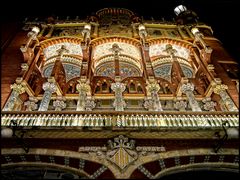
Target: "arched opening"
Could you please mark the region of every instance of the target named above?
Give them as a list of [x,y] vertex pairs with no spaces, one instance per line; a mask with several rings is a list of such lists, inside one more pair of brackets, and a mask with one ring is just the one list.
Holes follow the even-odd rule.
[[38,163],[38,165],[31,164],[14,163],[16,164],[8,165],[1,167],[1,178],[6,180],[11,179],[89,179],[89,175],[88,175],[82,171],[79,171],[76,169],[71,168],[58,165],[54,164]]
[[203,165],[199,164],[198,167],[194,166],[188,166],[181,168],[169,168],[172,170],[167,170],[166,172],[160,173],[160,175],[156,177],[156,179],[165,180],[191,180],[196,178],[197,179],[229,179],[234,180],[239,178],[237,178],[239,175],[239,170],[225,166],[226,167],[218,167],[217,165],[213,166],[209,166],[205,164]]

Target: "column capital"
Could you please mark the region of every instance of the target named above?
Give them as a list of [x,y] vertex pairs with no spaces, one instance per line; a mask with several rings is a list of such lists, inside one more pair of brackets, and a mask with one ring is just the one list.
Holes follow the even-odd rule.
[[43,85],[43,90],[46,91],[48,90],[49,91],[53,93],[54,92],[57,90],[57,87],[55,83],[45,82]]
[[213,89],[214,93],[219,94],[223,91],[224,91],[229,88],[228,87],[228,86],[224,84],[218,84],[214,86]]
[[19,84],[15,83],[11,85],[10,88],[14,91],[15,91],[19,94],[23,94],[25,91],[25,87],[21,84]]
[[191,93],[194,89],[194,85],[191,83],[186,83],[181,86],[181,91],[186,94],[187,91],[191,91]]
[[153,81],[147,82],[147,87],[146,88],[148,92],[151,92],[149,93],[156,91],[154,92],[158,92],[160,89],[160,87],[156,80],[151,80]]
[[120,89],[121,93],[122,92],[124,91],[126,87],[124,83],[116,82],[117,83],[113,83],[111,84],[111,88],[115,93],[115,91]]
[[29,65],[26,63],[22,63],[21,66],[22,71],[27,71],[29,69]]
[[80,80],[78,80],[79,84],[77,84],[76,88],[78,92],[83,91],[88,92],[92,89],[91,88],[89,84],[89,82],[84,82]]

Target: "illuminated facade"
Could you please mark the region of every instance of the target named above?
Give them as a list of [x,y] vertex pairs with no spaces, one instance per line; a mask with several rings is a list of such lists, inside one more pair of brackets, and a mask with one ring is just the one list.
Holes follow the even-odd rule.
[[[24,168],[36,172],[49,169],[60,169],[59,178],[67,174],[74,178],[159,178],[172,173],[183,171],[190,168],[195,169],[206,167],[214,169],[225,169],[225,171],[238,172],[238,111],[239,107],[238,70],[236,61],[229,56],[222,46],[219,40],[214,37],[211,27],[195,21],[197,17],[194,12],[187,10],[185,6],[179,6],[173,11],[177,14],[176,22],[142,20],[130,10],[119,8],[107,8],[97,11],[95,15],[88,16],[87,20],[71,19],[64,20],[48,18],[48,22],[34,21],[26,21],[22,31],[18,33],[19,39],[15,38],[12,43],[25,44],[20,47],[23,57],[11,55],[8,58],[14,59],[15,65],[21,68],[21,72],[11,72],[17,76],[14,83],[7,81],[2,81],[2,112],[1,116],[2,134],[2,176],[9,176],[9,170]],[[3,63],[7,64],[7,56],[3,56]],[[3,78],[9,77],[9,73],[5,71]],[[40,177],[48,179],[49,173]],[[7,127],[14,128],[14,135]]]

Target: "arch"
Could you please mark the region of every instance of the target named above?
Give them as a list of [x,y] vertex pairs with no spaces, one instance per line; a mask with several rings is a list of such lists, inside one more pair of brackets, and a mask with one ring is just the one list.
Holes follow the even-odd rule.
[[[238,167],[237,161],[235,162],[236,157],[238,157],[239,153],[238,149],[224,148],[216,154],[210,149],[205,148],[191,149],[177,150],[158,153],[150,153],[149,155],[139,154],[138,159],[129,165],[124,172],[120,172],[120,170],[116,168],[116,166],[108,161],[104,158],[100,158],[97,154],[82,153],[73,151],[53,149],[49,149],[31,148],[27,155],[44,155],[64,157],[74,158],[79,159],[79,158],[106,166],[111,172],[115,177],[129,178],[140,166],[144,166],[148,163],[155,162],[162,159],[173,159],[176,157],[184,158],[192,156],[213,156],[215,155],[220,157],[221,156],[232,157],[225,161],[224,159],[218,164],[227,163],[233,167]],[[3,155],[21,155],[25,154],[24,150],[20,148],[10,148],[12,149],[3,148],[1,151]],[[215,162],[217,161],[212,161]]]
[[[111,83],[114,83],[115,82],[114,78],[113,78],[109,76],[94,76],[92,80],[93,90],[93,92],[98,93],[112,93],[111,87]],[[104,89],[103,85],[105,84],[107,85],[107,89],[104,90]]]
[[84,40],[81,38],[69,36],[63,36],[61,37],[56,37],[41,41],[40,44],[40,48],[43,49],[51,45],[52,45],[64,42],[70,42],[76,44],[82,44],[80,43]]
[[53,38],[40,42],[40,49],[43,53],[45,61],[56,56],[57,54],[57,50],[60,49],[62,45],[66,45],[65,46],[68,51],[68,53],[66,54],[74,55],[80,59],[83,57],[83,51],[81,45],[82,39],[74,37],[56,37],[58,38]]
[[94,61],[96,61],[101,58],[108,55],[113,55],[113,52],[111,51],[112,45],[116,43],[119,47],[121,49],[120,54],[122,55],[126,55],[130,57],[139,61],[140,63],[141,58],[141,54],[139,48],[134,45],[131,43],[127,42],[119,41],[119,38],[116,38],[111,41],[100,44],[96,46],[95,47],[93,50],[92,57]]
[[82,176],[86,176],[84,177],[90,178],[91,176],[83,170],[70,167],[57,164],[52,163],[34,162],[16,162],[18,163],[14,163],[2,164],[1,167],[3,169],[13,168],[24,167],[26,168],[30,166],[30,167],[35,168],[40,168],[49,169],[47,168],[55,169],[66,172],[70,172],[77,175]]
[[[183,157],[184,158],[192,156],[211,156],[215,155],[222,156],[220,155],[229,156],[233,156],[237,157],[238,155],[238,149],[230,149],[226,148],[222,149],[222,151],[217,154],[213,153],[212,150],[212,149],[203,148],[199,148],[201,149],[189,149],[170,151],[158,153],[154,153],[150,155],[146,156],[139,157],[137,161],[135,161],[134,165],[130,165],[128,169],[125,173],[130,175],[126,178],[129,178],[137,171],[140,166],[143,166],[147,164],[154,163],[157,161],[161,160],[172,159],[176,157],[182,158],[180,157]],[[238,167],[237,164],[232,162],[233,163],[229,163],[229,165],[234,167]],[[220,163],[224,163],[226,162],[222,162]]]
[[[44,156],[45,162],[47,157],[48,158],[52,157],[59,158],[55,161],[59,163],[52,163],[55,164],[62,166],[60,167],[65,167],[63,164],[65,163],[63,158],[67,157],[68,158],[70,163],[72,158],[72,160],[76,160],[81,161],[79,160],[84,160],[89,163],[87,170],[93,174],[97,171],[102,167],[106,167],[105,172],[107,171],[108,175],[112,176],[113,179],[115,176],[113,172],[114,172],[114,168],[108,165],[108,162],[99,159],[97,155],[91,155],[87,153],[82,153],[74,151],[62,150],[58,149],[54,149],[34,148],[30,148],[29,152],[26,154],[24,150],[21,148],[13,148],[7,149],[9,148],[3,148],[2,150],[1,148],[2,158],[4,157],[2,156],[31,156],[30,158],[28,157],[25,159],[34,159],[33,155],[34,156],[37,155],[41,156],[40,159]],[[69,163],[70,170],[73,170],[77,169],[79,168],[75,168],[79,166],[79,162],[73,164],[72,165]],[[33,163],[32,161],[23,160],[26,162],[22,162],[22,164],[26,164]],[[18,160],[16,161],[23,161],[22,158],[17,158]],[[6,166],[12,163],[8,161],[6,164]],[[90,173],[83,171],[80,172],[85,172],[86,175],[89,175]],[[2,167],[3,165],[5,163],[2,163]],[[58,159],[62,159],[62,160],[61,161]],[[95,167],[95,172],[94,169],[94,165]],[[39,163],[39,161],[36,162]]]
[[97,46],[105,43],[114,42],[122,42],[130,44],[135,46],[138,47],[141,45],[140,41],[134,38],[126,37],[121,37],[114,35],[115,36],[100,37],[96,38],[91,41],[91,44],[93,48]]
[[[70,81],[72,79],[80,76],[82,61],[83,60],[75,57],[76,56],[70,55],[63,55],[62,59],[61,60],[65,73],[66,77],[66,82]],[[44,64],[42,68],[42,73],[44,77],[48,77],[50,76],[53,69],[54,64],[57,58],[55,57],[53,57],[44,63]]]
[[[122,80],[121,82],[126,84],[126,88],[125,92],[130,93],[146,94],[146,89],[144,88],[146,84],[145,83],[144,79],[141,77],[127,77],[123,79]],[[131,83],[133,83],[136,89],[136,90],[131,92],[130,87]]]
[[[170,82],[171,82],[172,70],[172,64],[170,63],[162,63],[160,64],[159,62],[159,64],[153,67],[155,76],[158,78],[161,78],[166,80]],[[189,78],[193,78],[194,76],[194,71],[192,67],[188,64],[183,63],[179,63],[185,77]]]
[[155,39],[151,39],[147,42],[149,42],[149,55],[152,61],[153,60],[157,58],[160,58],[168,56],[168,55],[165,51],[164,53],[165,46],[168,44],[170,44],[174,47],[172,48],[177,50],[177,52],[175,54],[176,57],[181,58],[187,60],[190,58],[190,54],[193,50],[194,45],[191,43],[187,41],[183,40],[179,40],[168,38],[153,38]]
[[130,16],[130,17],[134,15],[135,14],[131,11],[127,9],[123,8],[105,8],[98,10],[96,13],[96,15],[100,17],[104,15],[105,14],[126,14]]
[[149,44],[149,46],[151,46],[155,44],[163,44],[161,43],[171,44],[180,45],[188,49],[192,49],[190,48],[194,47],[194,44],[189,42],[189,41],[178,39],[171,38],[167,37],[169,38],[164,37],[160,37],[158,38],[153,38],[148,40]]
[[216,163],[195,163],[197,164],[193,164],[183,165],[179,167],[174,167],[168,168],[157,173],[154,177],[154,179],[158,179],[165,176],[173,174],[175,174],[186,171],[201,170],[220,170],[232,172],[239,172],[238,167],[236,164],[230,163],[220,163],[222,164]]
[[[131,61],[127,61],[123,58],[124,59],[120,58],[119,65],[120,76],[124,79],[128,77],[141,77],[142,73],[142,69],[141,69],[135,64]],[[94,72],[95,76],[102,76],[111,77],[113,80],[115,76],[115,67],[114,60],[110,58],[111,59],[106,59],[97,65],[93,72]]]

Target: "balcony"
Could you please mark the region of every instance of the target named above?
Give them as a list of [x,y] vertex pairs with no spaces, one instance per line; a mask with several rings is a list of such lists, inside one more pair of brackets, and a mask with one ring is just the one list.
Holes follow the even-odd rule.
[[214,129],[222,127],[222,123],[226,121],[229,122],[230,127],[239,127],[239,116],[238,112],[217,112],[219,111],[211,112],[159,112],[98,112],[94,111],[78,112],[58,112],[54,111],[42,112],[23,112],[19,111],[11,112],[6,111],[1,113],[1,126],[6,127],[11,125],[11,121],[14,121],[20,127],[26,128],[30,127],[53,128],[64,128],[62,127],[71,128],[77,127],[79,128],[83,127],[91,129],[93,128],[102,129],[116,129],[120,130],[131,129],[144,129],[142,128],[159,130],[162,129],[185,129],[183,130],[192,129]]

